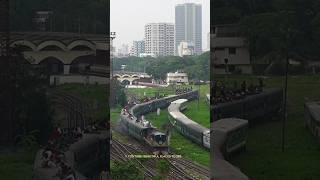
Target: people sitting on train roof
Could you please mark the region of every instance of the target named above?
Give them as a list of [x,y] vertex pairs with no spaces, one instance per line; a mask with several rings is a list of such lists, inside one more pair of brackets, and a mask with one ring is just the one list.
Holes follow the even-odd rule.
[[148,122],[146,126],[148,127],[152,127],[150,122]]
[[215,104],[223,103],[241,99],[244,98],[249,95],[260,94],[263,90],[264,85],[261,78],[260,77],[258,85],[253,85],[253,83],[251,83],[248,87],[246,81],[242,81],[242,82],[239,89],[236,81],[233,84],[233,88],[227,87],[223,82],[219,81],[213,81],[212,84],[211,89],[213,98],[212,99],[212,103]]
[[65,162],[61,162],[59,165],[58,171],[56,175],[53,177],[59,177],[59,179],[68,180],[75,180],[76,178],[74,170]]

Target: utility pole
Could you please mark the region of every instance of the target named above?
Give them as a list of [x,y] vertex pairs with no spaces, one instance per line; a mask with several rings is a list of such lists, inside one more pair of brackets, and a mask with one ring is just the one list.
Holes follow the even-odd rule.
[[[110,32],[106,39],[107,45],[107,52],[109,49],[110,54],[108,58],[107,56],[107,61],[109,60],[111,62],[107,62],[107,65],[109,63],[109,96],[110,97],[109,102],[109,109],[112,105],[112,102],[115,102],[116,100],[115,96],[113,95],[115,94],[114,91],[116,90],[114,90],[113,75],[113,39],[117,38],[116,37],[116,33],[114,32]],[[110,116],[109,118],[111,118]]]
[[286,61],[285,78],[285,82],[284,95],[283,112],[282,130],[282,152],[286,151],[285,150],[285,130],[287,119],[288,114],[287,111],[287,97],[288,77],[289,59],[289,46],[290,32],[290,28],[288,28],[285,35],[286,47]]
[[199,107],[200,97],[200,80],[199,78],[198,85],[198,109],[199,111]]

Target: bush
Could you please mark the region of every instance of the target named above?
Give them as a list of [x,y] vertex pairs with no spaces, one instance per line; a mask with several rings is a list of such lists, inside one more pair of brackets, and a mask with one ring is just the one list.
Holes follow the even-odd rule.
[[170,165],[168,161],[164,160],[161,160],[157,162],[157,169],[160,174],[166,174],[168,173],[170,169]]
[[143,180],[143,176],[139,170],[135,165],[134,163],[130,162],[123,163],[119,162],[115,162],[111,164],[111,169],[110,167],[111,173],[111,179],[122,180]]

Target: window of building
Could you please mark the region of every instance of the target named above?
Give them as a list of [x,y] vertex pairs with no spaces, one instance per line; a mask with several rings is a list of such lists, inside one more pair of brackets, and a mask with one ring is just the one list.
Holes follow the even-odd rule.
[[229,48],[229,54],[236,54],[236,48]]
[[217,48],[213,49],[216,51],[224,51],[224,48]]

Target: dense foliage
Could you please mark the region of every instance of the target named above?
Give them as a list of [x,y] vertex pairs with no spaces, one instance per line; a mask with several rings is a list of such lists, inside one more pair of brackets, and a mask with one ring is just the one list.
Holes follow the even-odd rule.
[[[41,69],[37,69],[30,65],[20,52],[20,50],[15,48],[12,52],[12,56],[7,59],[10,61],[6,66],[1,66],[1,68],[7,68],[6,73],[8,73],[8,79],[1,79],[0,103],[0,107],[5,107],[0,110],[1,114],[3,114],[4,124],[5,126],[9,122],[13,124],[7,126],[7,131],[12,131],[11,136],[15,136],[16,143],[27,140],[29,141],[33,139],[37,142],[42,143],[46,142],[52,127],[51,108],[46,94],[47,88],[45,72]],[[25,138],[27,137],[31,137],[31,135],[36,137],[34,138]],[[5,112],[1,112],[4,108]]]
[[185,57],[172,56],[153,58],[149,57],[143,58],[134,57],[118,58],[113,59],[113,71],[120,71],[122,65],[126,65],[125,71],[145,72],[151,75],[156,79],[166,79],[166,73],[170,72],[174,72],[178,70],[181,70],[188,73],[189,79],[199,80],[209,80],[210,68],[210,52],[206,52],[197,56],[183,56]]
[[27,31],[34,30],[33,26],[32,19],[36,11],[53,11],[53,15],[50,21],[50,25],[49,29],[53,31],[60,32],[79,32],[79,26],[81,33],[106,33],[108,29],[109,21],[109,0],[66,0],[62,1],[50,0],[10,0],[10,12],[11,30],[16,31]]
[[111,179],[124,180],[140,180],[144,179],[142,175],[139,170],[134,163],[130,162],[125,163],[117,162],[117,161],[111,163],[111,169],[110,167],[111,173]]
[[124,91],[125,89],[126,88],[122,85],[121,85],[119,81],[113,78],[112,80],[111,78],[111,83],[110,94],[109,99],[110,107],[114,108],[118,106],[123,107],[127,102],[127,97]]
[[253,61],[265,60],[263,61],[283,60],[288,50],[290,58],[300,61],[311,60],[318,60],[320,43],[320,1],[318,0],[214,0],[211,5],[213,9],[212,12],[211,24],[223,24],[238,23],[241,25],[242,33],[247,37],[249,46]]

